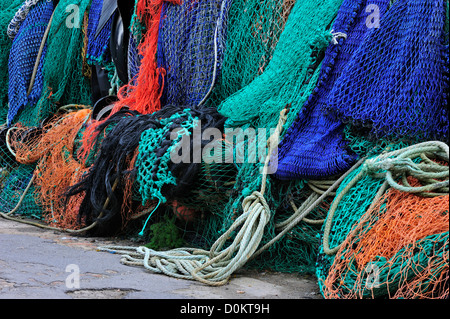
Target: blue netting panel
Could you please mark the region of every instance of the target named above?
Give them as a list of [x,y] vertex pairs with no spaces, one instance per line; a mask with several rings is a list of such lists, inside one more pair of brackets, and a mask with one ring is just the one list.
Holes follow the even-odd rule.
[[43,86],[43,75],[42,70],[46,53],[47,45],[45,44],[38,67],[34,84],[29,95],[27,93],[35,64],[43,37],[53,11],[53,1],[43,0],[30,10],[26,18],[21,25],[17,34],[14,39],[11,49],[8,63],[9,79],[8,99],[9,105],[7,120],[8,126],[13,122],[14,118],[22,108],[28,105],[33,106],[37,103],[41,95]]
[[98,34],[99,35],[95,36],[96,34],[98,25],[102,10],[103,0],[92,0],[91,6],[89,12],[88,25],[87,29],[88,41],[86,57],[89,64],[103,64],[111,61],[111,57],[109,49],[109,44],[110,40],[112,23],[114,18],[115,12],[109,19]]
[[389,0],[345,0],[340,8],[332,29],[334,35],[341,33],[342,37],[335,38],[326,50],[317,86],[301,110],[298,116],[287,132],[280,145],[279,162],[276,176],[281,179],[310,178],[321,178],[336,175],[348,169],[356,159],[356,155],[349,151],[343,133],[344,124],[333,116],[327,115],[323,111],[332,96],[330,92],[333,87],[357,49],[372,31],[366,24],[368,14],[365,9],[369,4],[379,6],[381,17],[387,9],[389,4]]
[[164,2],[160,26],[157,55],[158,67],[164,68],[166,72],[164,79],[164,90],[162,98],[162,105],[172,104],[190,106],[198,105],[208,94],[214,84],[223,57],[227,11],[231,1],[227,0],[201,1],[193,0],[186,0],[180,5]]
[[445,93],[448,89],[448,46],[446,39],[446,1],[438,0],[410,0],[408,1],[396,1],[380,24],[380,28],[374,29],[362,46],[356,49],[355,54],[343,73],[342,77],[335,85],[330,93],[331,99],[326,109],[339,115],[342,119],[360,127],[367,126],[374,138],[390,137],[394,138],[405,137],[420,141],[435,139],[444,141],[448,140],[448,107]]

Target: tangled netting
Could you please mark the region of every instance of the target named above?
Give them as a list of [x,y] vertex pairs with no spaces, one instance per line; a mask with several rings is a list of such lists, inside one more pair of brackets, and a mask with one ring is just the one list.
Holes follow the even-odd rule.
[[257,76],[262,74],[271,59],[288,17],[296,0],[268,0],[263,2],[256,0],[233,0],[229,6],[227,18],[222,24],[226,31],[223,39],[225,47],[221,48],[221,41],[218,42],[218,57],[223,49],[223,62],[219,66],[219,71],[208,103],[216,107],[228,97],[253,81]]
[[[142,266],[151,271],[216,286],[225,284],[241,268],[315,274],[324,298],[448,298],[448,213],[449,191],[447,107],[445,99],[448,86],[448,2],[435,0],[304,0],[212,0],[134,0],[126,37],[128,82],[121,86],[122,65],[112,57],[119,34],[113,34],[120,11],[101,17],[106,0],[14,1],[0,0],[0,64],[2,68],[0,95],[0,216],[10,219],[36,217],[38,226],[91,236],[122,235],[144,245],[137,247],[99,246],[99,250],[124,254],[121,263]],[[102,96],[90,105],[100,79],[111,96]]]
[[25,19],[32,7],[36,5],[40,0],[26,0],[17,11],[7,27],[7,34],[12,41],[17,34],[22,23]]
[[[80,216],[91,222],[97,220],[97,231],[101,231],[103,223],[119,218],[120,222],[130,218],[126,215],[132,210],[126,210],[133,198],[134,180],[139,186],[139,198],[143,206],[159,200],[164,202],[189,195],[193,182],[197,177],[201,168],[201,162],[186,161],[176,163],[171,160],[174,149],[178,144],[179,139],[172,139],[172,133],[181,130],[189,130],[189,134],[183,131],[178,134],[187,138],[192,133],[195,126],[199,125],[200,134],[205,130],[212,127],[220,129],[224,121],[223,117],[212,107],[202,111],[175,106],[168,105],[163,109],[151,114],[142,115],[134,111],[125,110],[117,112],[96,128],[101,132],[109,127],[109,132],[103,138],[94,162],[80,182],[69,189],[67,193],[69,197],[83,192],[87,193],[80,207]],[[124,194],[116,195],[116,188],[123,190]],[[189,139],[187,147],[192,148],[193,139]],[[107,200],[111,203],[110,207],[103,207]],[[204,146],[207,141],[201,142]]]
[[381,15],[388,9],[389,1],[383,0],[381,1],[344,1],[340,7],[332,27],[333,39],[333,45],[328,46],[322,64],[317,86],[301,109],[295,121],[290,127],[280,145],[279,162],[276,177],[282,179],[309,178],[322,178],[339,174],[349,169],[356,159],[355,154],[348,149],[342,132],[344,124],[332,116],[322,113],[329,101],[334,84],[339,81],[343,71],[354,55],[356,50],[366,39],[368,34],[373,30],[367,27],[366,7],[370,4],[378,7]]
[[343,182],[329,211],[323,231],[323,244],[318,256],[317,274],[322,293],[328,298],[448,298],[448,220],[449,208],[448,187],[449,183],[448,156],[448,145],[436,142],[428,142],[414,145],[369,159]]
[[0,72],[0,122],[1,120],[0,130],[0,212],[9,212],[14,211],[25,216],[36,218],[41,218],[41,208],[36,203],[37,195],[34,191],[34,185],[30,185],[28,189],[27,196],[23,196],[25,190],[30,183],[34,171],[35,165],[19,165],[15,160],[14,152],[9,151],[6,140],[7,128],[6,124],[9,107],[8,101],[9,79],[8,64],[12,42],[8,34],[8,27],[24,3],[20,0],[15,1],[0,1],[0,68],[3,72]]
[[[84,37],[83,14],[87,9],[91,0],[60,0],[53,13],[53,19],[49,31],[47,42],[47,52],[43,68],[44,79],[43,80],[43,91],[36,107],[24,110],[19,117],[18,122],[28,126],[38,126],[40,122],[56,113],[60,106],[75,104],[90,105],[90,100],[91,92],[89,80],[83,76],[83,58],[82,54],[84,45]],[[61,47],[65,47],[66,55],[61,54]]]
[[11,21],[22,4],[22,0],[16,0],[12,1],[0,1],[0,65],[3,71],[4,72],[0,72],[0,120],[2,124],[6,122],[6,117],[8,110],[8,87],[9,89],[8,80],[8,72],[6,72],[8,66],[9,54],[11,49],[12,43],[11,39],[8,35],[7,28]]
[[18,128],[13,131],[12,146],[16,153],[16,160],[23,164],[29,164],[38,163],[34,173],[34,184],[39,195],[39,201],[44,213],[45,221],[52,226],[71,229],[77,229],[85,223],[78,223],[78,211],[80,198],[72,198],[72,203],[66,205],[63,195],[69,187],[75,184],[87,170],[83,163],[77,159],[74,142],[81,127],[89,118],[91,110],[84,109],[79,111],[58,116],[50,121],[41,128],[35,129]]

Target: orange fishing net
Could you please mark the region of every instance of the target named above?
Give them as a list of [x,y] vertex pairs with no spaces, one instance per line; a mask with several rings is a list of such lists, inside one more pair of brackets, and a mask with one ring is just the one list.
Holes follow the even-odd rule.
[[[157,68],[156,51],[157,53],[158,34],[162,8],[163,0],[139,0],[136,6],[136,14],[139,19],[146,27],[146,31],[141,42],[138,46],[139,53],[142,57],[141,63],[137,77],[119,89],[118,94],[119,101],[114,104],[111,115],[124,107],[140,112],[142,114],[149,114],[161,109],[161,104],[160,100],[164,87],[164,82],[165,68]],[[97,135],[95,130],[101,122],[93,120],[89,126],[88,126],[84,135],[82,151],[79,156],[86,157],[94,142]],[[176,4],[180,4],[182,0],[169,0],[168,2]]]
[[[449,195],[430,197],[423,197],[391,188],[376,202],[372,209],[368,210],[343,243],[335,258],[334,262],[325,281],[323,294],[327,298],[371,298],[385,296],[392,298],[448,298],[449,226]],[[412,187],[420,186],[417,179],[408,176],[408,182]]]
[[73,197],[66,204],[64,194],[68,187],[78,182],[82,175],[87,169],[82,162],[77,161],[74,151],[74,141],[82,126],[90,116],[91,110],[87,109],[82,110],[54,118],[42,128],[42,133],[27,138],[24,133],[31,130],[26,128],[19,128],[14,131],[15,136],[21,135],[26,137],[14,139],[11,144],[16,152],[16,159],[23,164],[28,164],[39,161],[34,174],[36,187],[39,193],[42,206],[45,216],[45,221],[53,226],[65,229],[78,229],[85,225],[77,221],[78,211],[83,195]]

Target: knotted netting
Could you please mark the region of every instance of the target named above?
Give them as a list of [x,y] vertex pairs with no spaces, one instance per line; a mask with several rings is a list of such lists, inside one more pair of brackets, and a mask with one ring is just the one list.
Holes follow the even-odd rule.
[[114,17],[113,13],[108,20],[97,34],[97,30],[99,27],[100,18],[102,11],[103,4],[104,0],[92,0],[92,2],[89,9],[89,13],[87,31],[88,44],[87,45],[86,58],[89,64],[103,64],[110,62],[111,58],[109,48],[110,39],[111,35],[111,29]]
[[[15,43],[20,44],[31,35],[34,45],[27,49],[23,47],[24,51],[32,49],[36,50],[36,45],[45,45],[46,51],[39,61],[39,67],[36,71],[35,84],[35,92],[38,87],[38,79],[42,90],[39,95],[37,103],[22,108],[9,127],[2,127],[2,166],[1,211],[9,215],[16,214],[41,218],[43,212],[41,200],[36,188],[36,179],[34,175],[36,163],[21,164],[16,158],[16,153],[13,145],[17,142],[26,142],[40,134],[44,120],[52,116],[64,105],[81,103],[87,105],[90,101],[90,87],[89,80],[83,76],[83,48],[85,44],[83,18],[90,1],[60,1],[53,11],[51,23],[45,23],[42,19],[47,16],[33,13],[42,6],[48,9],[46,13],[51,13],[49,8],[53,5],[52,1],[46,1],[42,0],[30,9],[25,19],[20,25],[19,32],[14,38]],[[30,56],[25,56],[18,52],[16,56],[23,57],[14,61],[23,66],[18,74],[24,74],[30,77],[36,60],[30,62]],[[29,88],[22,88],[31,81],[29,77],[20,83],[16,81],[10,81],[10,89],[21,93]],[[43,28],[49,30],[45,42],[41,32],[33,34],[34,27],[23,33],[23,38],[20,32],[28,26],[38,25],[40,32]],[[10,14],[9,21],[13,19],[14,14]],[[10,111],[14,110],[10,104]]]
[[30,11],[21,25],[14,39],[10,52],[10,56],[8,65],[9,79],[9,85],[8,98],[9,106],[7,122],[8,126],[12,124],[16,115],[25,107],[34,108],[41,96],[43,88],[43,67],[47,50],[47,43],[45,37],[46,31],[54,9],[53,2],[44,0],[37,3]]
[[1,122],[0,129],[0,212],[5,213],[18,214],[24,216],[36,218],[41,218],[42,212],[38,202],[38,197],[31,182],[35,165],[21,165],[15,161],[15,154],[11,147],[7,138],[9,136],[6,124],[9,107],[8,102],[9,78],[8,65],[11,47],[13,42],[9,36],[8,27],[24,6],[23,1],[0,1],[0,69],[4,72],[0,72],[0,118]]
[[69,187],[75,184],[88,169],[83,162],[79,161],[75,150],[75,140],[83,124],[89,119],[91,109],[83,109],[79,111],[67,112],[63,115],[58,114],[42,127],[34,130],[25,127],[16,129],[12,132],[17,138],[13,136],[11,145],[16,153],[16,159],[19,163],[27,165],[35,164],[36,168],[33,173],[34,179],[34,186],[42,208],[44,221],[52,226],[64,229],[77,229],[84,225],[84,221],[78,222],[78,212],[81,196],[72,198],[70,203],[66,203],[63,195]]
[[[270,245],[269,241],[279,234],[283,235],[293,228],[288,212],[275,222],[276,214],[282,203],[287,204],[286,193],[292,193],[294,199],[301,200],[303,195],[298,193],[305,185],[301,182],[288,183],[279,189],[275,187],[273,182],[267,174],[262,175],[261,170],[268,153],[262,153],[259,158],[263,157],[263,162],[249,163],[251,161],[236,164],[236,179],[230,192],[230,199],[204,220],[199,233],[203,243],[215,250],[225,246],[225,242],[232,245],[224,250],[230,251],[236,246],[235,242],[244,236],[246,243],[239,248],[239,257],[243,251],[255,251],[257,247],[250,245],[260,241],[261,245],[269,244],[264,253],[254,260],[253,266],[269,268],[276,270],[299,271],[311,271],[315,253],[313,246],[317,244],[317,234],[325,208],[318,209],[312,216],[320,222],[312,227],[303,224],[288,236],[284,236],[276,245]],[[313,53],[325,49],[331,37],[326,31],[339,7],[340,1],[330,1],[318,3],[312,2],[297,2],[291,12],[273,54],[273,58],[264,69],[260,76],[236,94],[241,94],[252,86],[270,70],[273,76],[277,69],[281,68],[294,79],[299,77],[310,80],[302,90],[298,88],[296,98],[305,100],[316,83],[318,71],[314,76],[316,58]],[[294,117],[290,112],[281,111],[286,108],[286,103],[282,105],[281,102],[270,110],[257,106],[252,112],[257,116],[262,113],[261,119],[255,127],[264,128],[258,133],[264,142],[274,133],[269,129],[276,127],[275,136],[282,132],[282,123]],[[256,232],[249,243],[244,234],[246,227],[242,228],[236,238],[228,237],[235,228],[252,214],[256,214],[251,220],[259,224],[250,230]],[[238,146],[233,141],[225,139],[225,143],[230,143],[234,156],[243,151],[242,146],[248,141],[244,138]],[[157,174],[159,168],[165,166],[154,166],[154,161],[149,160],[148,164],[140,163],[139,157],[136,164],[153,170],[153,174]],[[140,146],[157,142],[159,136],[149,130],[150,138],[142,139]],[[247,107],[244,103],[238,104],[227,103],[227,99],[224,104],[243,112]],[[237,265],[230,264],[218,272],[229,274],[229,268],[243,266],[242,260]],[[299,43],[294,53],[287,58],[285,56],[286,52],[291,50],[293,42]],[[150,192],[161,189],[157,182],[165,182],[157,179],[149,182],[157,187],[150,188]],[[301,61],[298,69],[292,69],[292,57]],[[266,23],[280,23],[279,28],[285,23],[281,17]],[[209,282],[223,283],[224,277],[219,276]],[[311,203],[318,200],[318,196],[311,194]],[[304,13],[313,10],[319,13],[312,16]],[[234,41],[230,36],[230,29],[228,29],[227,42]],[[256,70],[260,71],[260,58],[252,60],[259,64]],[[139,156],[151,156],[152,152],[140,153]],[[260,90],[272,91],[267,87],[260,86]],[[292,94],[291,90],[286,87],[284,93]],[[261,210],[254,211],[258,205],[262,205]],[[245,258],[251,258],[252,253],[248,252]],[[280,253],[284,256],[280,258],[273,257]],[[307,71],[308,66],[313,68],[312,73]],[[262,187],[264,196],[257,191]],[[268,111],[273,117],[268,116],[264,111]],[[149,174],[142,175],[148,180]],[[277,12],[287,14],[282,9]],[[252,223],[248,221],[244,224],[248,226]],[[295,103],[294,110],[300,106]],[[257,20],[260,16],[251,16]],[[311,38],[314,45],[311,49]],[[288,4],[279,2],[281,6]],[[298,84],[294,80],[290,84]],[[275,223],[279,229],[275,231]],[[211,252],[212,256],[219,252]],[[231,5],[230,13],[234,10]],[[301,211],[306,210],[302,205]],[[225,69],[225,62],[221,69]],[[239,115],[239,119],[246,120]],[[179,250],[172,252],[177,254]],[[271,68],[271,63],[275,63]]]
[[227,16],[231,0],[201,1],[188,0],[178,4],[163,2],[162,16],[159,28],[158,46],[157,53],[158,67],[166,70],[163,77],[164,89],[161,98],[162,105],[170,104],[190,106],[196,106],[205,101],[213,87],[221,64],[224,48],[224,38],[227,28]]
[[[303,102],[313,90],[318,76],[318,64],[316,54],[326,48],[331,37],[327,31],[342,1],[310,2],[296,2],[287,16],[282,8],[293,3],[279,3],[279,16],[270,22],[263,20],[268,23],[279,23],[277,27],[270,25],[277,31],[284,30],[276,44],[272,43],[265,52],[273,51],[269,56],[252,60],[255,72],[252,76],[253,80],[239,90],[234,92],[219,105],[218,110],[227,117],[225,129],[237,129],[237,136],[243,137],[240,141],[231,135],[230,141],[233,145],[235,153],[244,153],[244,160],[236,164],[237,170],[236,180],[229,199],[222,209],[215,212],[216,216],[210,220],[211,224],[202,227],[211,234],[215,234],[215,238],[224,233],[242,213],[242,201],[261,186],[261,168],[267,155],[265,149],[257,154],[257,161],[251,161],[246,148],[252,143],[250,138],[245,136],[247,127],[255,129],[255,140],[266,140],[271,134],[271,129],[276,128],[281,112],[289,102],[291,106],[287,115],[285,127],[291,123]],[[311,271],[315,254],[312,246],[317,245],[316,234],[320,227],[301,224],[296,227],[291,236],[286,236],[267,248],[266,252],[253,260],[250,265],[262,269],[262,267],[287,271]],[[260,245],[266,244],[281,231],[275,229],[275,224],[288,219],[293,209],[286,197],[293,196],[299,200],[304,195],[298,193],[305,187],[301,180],[279,185],[269,174],[267,178],[265,198],[272,212]],[[223,81],[230,81],[230,78],[224,78],[229,42],[231,47],[238,43],[230,36],[243,37],[238,33],[233,33],[232,25],[229,19],[227,43],[221,75]],[[234,88],[238,88],[243,83],[236,80]],[[266,33],[261,33],[260,38],[269,37]],[[266,61],[261,69],[260,61]],[[267,25],[261,30],[271,29]],[[304,13],[315,11],[314,15]],[[224,86],[219,82],[219,89]],[[231,5],[230,14],[234,11]],[[298,260],[294,263],[290,263],[294,259]],[[297,207],[302,203],[298,201]],[[293,48],[292,43],[297,43]],[[283,257],[277,258],[278,254]]]
[[227,32],[224,34],[225,48],[218,47],[219,51],[224,50],[222,63],[219,65],[220,71],[217,76],[212,93],[208,102],[213,106],[217,106],[228,97],[250,83],[259,75],[264,71],[268,63],[272,58],[276,46],[290,12],[295,3],[295,0],[270,0],[262,2],[257,0],[239,0],[231,2],[228,12],[227,21],[225,25]]
[[18,0],[10,1],[2,0],[0,3],[0,67],[4,72],[0,72],[0,118],[1,124],[6,123],[6,117],[8,110],[8,72],[6,72],[8,68],[8,63],[10,50],[12,45],[12,42],[7,33],[7,28],[12,19],[21,6],[23,1]]
[[10,22],[7,28],[7,34],[12,41],[17,34],[22,23],[25,19],[32,7],[36,5],[40,0],[26,0],[17,11],[16,13]]
[[339,174],[349,169],[352,164],[356,159],[356,155],[347,148],[347,143],[342,132],[345,125],[339,120],[332,116],[324,114],[323,110],[333,96],[331,91],[337,81],[339,81],[343,71],[355,53],[356,49],[367,40],[367,36],[373,29],[367,27],[367,17],[366,8],[369,4],[378,6],[381,17],[388,8],[389,1],[343,1],[332,28],[336,38],[326,50],[317,87],[302,108],[295,121],[289,128],[280,145],[279,162],[276,177],[282,179],[305,178],[323,178]]
[[322,243],[318,256],[316,273],[322,293],[326,298],[445,298],[448,293],[448,145],[437,142],[426,142],[405,147],[375,156],[365,161],[363,165],[350,174],[342,183],[327,215],[327,222],[323,225]]
[[444,141],[448,140],[448,110],[445,92],[448,90],[448,36],[445,31],[448,2],[444,1],[396,1],[385,15],[381,17],[379,28],[373,28],[362,45],[355,49],[352,59],[344,70],[340,79],[336,83],[330,93],[330,99],[325,109],[334,113],[342,120],[358,127],[368,127],[370,134],[376,138],[387,138],[406,137],[420,141],[435,139]]
[[61,0],[55,8],[47,39],[47,51],[42,71],[43,75],[43,90],[39,99],[35,107],[25,108],[17,118],[16,121],[21,123],[26,126],[38,126],[40,122],[56,113],[59,107],[66,105],[74,104],[89,105],[91,96],[90,82],[83,74],[83,62],[85,59],[82,54],[85,43],[84,38],[85,23],[84,15],[90,4],[90,0],[77,0],[75,1]]

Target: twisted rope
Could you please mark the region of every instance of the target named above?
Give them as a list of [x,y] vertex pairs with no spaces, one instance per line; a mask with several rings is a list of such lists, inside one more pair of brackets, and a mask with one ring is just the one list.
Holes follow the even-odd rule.
[[[139,265],[153,272],[166,274],[172,277],[195,280],[213,286],[219,286],[227,283],[232,274],[252,258],[259,245],[264,234],[264,229],[271,217],[271,210],[264,196],[269,164],[271,156],[278,146],[279,137],[287,118],[289,106],[280,112],[280,120],[274,133],[268,140],[269,151],[262,172],[262,181],[260,191],[255,191],[242,201],[243,212],[230,227],[212,246],[210,251],[188,248],[183,248],[160,252],[144,247],[110,246],[103,246],[98,248],[99,251],[105,251],[122,254],[121,263],[134,266]],[[229,238],[239,227],[240,229],[231,244],[227,248],[222,249]]]

